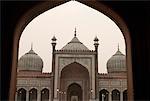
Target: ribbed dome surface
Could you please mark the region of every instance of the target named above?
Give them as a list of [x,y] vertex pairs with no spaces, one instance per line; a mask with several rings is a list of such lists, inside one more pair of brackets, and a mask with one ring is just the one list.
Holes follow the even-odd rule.
[[21,70],[34,71],[38,71],[42,72],[43,64],[43,62],[41,58],[39,58],[41,57],[37,55],[39,54],[36,54],[31,48],[31,50],[20,58],[18,62],[18,70],[20,71]]
[[80,42],[76,36],[74,36],[74,37],[68,44],[64,46],[61,50],[89,50],[85,45]]
[[109,73],[113,73],[122,72],[126,72],[126,58],[124,54],[122,54],[119,50],[108,60],[107,65],[108,74]]

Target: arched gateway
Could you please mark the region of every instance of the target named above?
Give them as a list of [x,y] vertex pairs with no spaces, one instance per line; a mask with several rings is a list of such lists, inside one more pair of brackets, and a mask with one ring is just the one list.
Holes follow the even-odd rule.
[[75,62],[73,63],[72,63],[63,68],[62,72],[61,70],[60,85],[60,91],[62,92],[61,94],[61,98],[62,100],[60,101],[83,101],[82,99],[84,99],[84,101],[89,101],[88,100],[89,96],[88,98],[89,93],[88,92],[90,91],[89,86],[89,74],[87,69],[81,65]]
[[98,63],[97,54],[98,45],[98,40],[97,36],[94,40],[94,42],[95,50],[89,50],[85,45],[80,42],[76,35],[76,29],[75,32],[73,39],[66,45],[61,49],[59,50],[55,50],[56,43],[56,39],[54,36],[52,39],[53,52],[52,67],[52,71],[54,76],[53,81],[53,90],[52,90],[54,95],[53,96],[54,101],[95,101],[97,98],[97,80],[96,76],[98,75],[98,69],[97,65]]

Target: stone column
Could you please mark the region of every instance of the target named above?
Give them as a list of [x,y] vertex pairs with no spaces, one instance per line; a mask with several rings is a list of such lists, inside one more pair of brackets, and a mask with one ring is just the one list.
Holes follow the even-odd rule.
[[26,101],[29,101],[29,91],[27,89],[26,94]]
[[109,101],[112,101],[112,95],[110,91],[109,94]]
[[123,93],[124,92],[120,91],[120,101],[123,101]]
[[41,92],[42,91],[38,90],[37,99],[37,101],[41,101]]

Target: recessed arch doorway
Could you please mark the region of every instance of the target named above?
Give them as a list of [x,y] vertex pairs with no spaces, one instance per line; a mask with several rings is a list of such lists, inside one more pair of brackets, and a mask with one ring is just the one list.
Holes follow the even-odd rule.
[[67,90],[67,101],[83,101],[82,98],[82,89],[80,85],[76,83],[74,83],[70,85],[69,86]]
[[90,88],[90,84],[89,80],[90,82],[89,74],[88,70],[83,66],[80,64],[76,62],[75,62],[73,63],[72,63],[63,68],[61,72],[60,83],[60,93],[59,97],[60,101],[88,101],[89,97]]

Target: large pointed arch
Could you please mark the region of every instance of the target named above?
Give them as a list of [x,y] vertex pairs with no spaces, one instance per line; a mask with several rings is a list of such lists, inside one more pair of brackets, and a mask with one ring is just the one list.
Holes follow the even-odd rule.
[[[78,72],[76,73],[82,72],[83,76],[85,77],[89,77],[89,73],[88,69],[79,63],[78,62],[75,62],[71,63],[65,66],[61,71],[61,77],[62,77],[66,76],[64,75],[68,73],[63,74],[63,72],[68,71],[72,71],[71,73],[74,72]],[[85,70],[86,74],[84,75],[83,73]],[[80,71],[77,71],[78,69]],[[75,71],[72,70],[77,70]],[[70,76],[69,75],[69,77],[70,77]]]
[[[41,2],[39,4],[32,8],[22,16],[22,17],[18,22],[18,23],[14,32],[13,45],[12,68],[11,79],[10,83],[9,100],[14,100],[15,98],[16,80],[16,76],[17,58],[18,54],[19,40],[22,33],[22,32],[29,22],[37,16],[44,12],[46,12],[45,11],[60,5],[68,1],[64,0],[59,0],[57,1]],[[76,0],[103,13],[114,21],[118,26],[121,30],[123,34],[125,39],[127,56],[126,57],[127,62],[128,78],[128,98],[129,100],[133,100],[133,86],[132,73],[132,69],[131,52],[131,40],[129,31],[127,27],[127,26],[123,20],[119,15],[109,8],[96,0],[87,1],[81,0]]]
[[[76,62],[74,62],[70,64],[63,68],[61,72],[60,83],[60,92],[67,92],[67,96],[66,94],[63,98],[61,95],[61,99],[65,101],[67,100],[68,101],[72,101],[71,99],[71,95],[74,96],[76,95],[77,97],[77,94],[74,95],[74,93],[81,93],[80,95],[82,94],[83,96],[78,97],[80,98],[79,101],[85,100],[86,101],[88,100],[89,96],[90,86],[90,82],[89,73],[87,69],[88,68],[86,68],[80,64]],[[81,91],[79,92],[77,92],[76,89],[78,89]],[[71,88],[70,89],[70,84],[71,86],[73,83],[73,87],[72,85]],[[70,90],[66,90],[68,89],[68,86]],[[84,90],[79,89],[82,88]],[[73,94],[73,95],[71,94],[72,92]]]

